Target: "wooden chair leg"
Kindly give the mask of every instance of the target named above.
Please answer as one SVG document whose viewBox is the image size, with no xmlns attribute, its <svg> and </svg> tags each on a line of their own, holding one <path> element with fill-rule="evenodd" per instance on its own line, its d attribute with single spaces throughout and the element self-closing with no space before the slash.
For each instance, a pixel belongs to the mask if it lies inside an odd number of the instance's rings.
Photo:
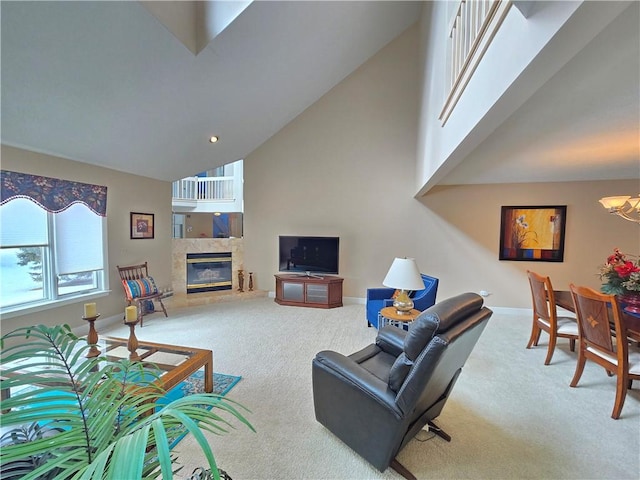
<svg viewBox="0 0 640 480">
<path fill-rule="evenodd" d="M 549 365 L 553 356 L 557 340 L 556 334 L 555 336 L 554 332 L 550 333 L 548 349 L 547 350 L 547 355 L 545 359 L 544 365 Z"/>
<path fill-rule="evenodd" d="M 165 317 L 168 317 L 168 315 L 165 307 L 163 303 L 161 298 L 156 299 L 158 300 L 164 313 Z"/>
<path fill-rule="evenodd" d="M 618 372 L 616 388 L 616 396 L 614 406 L 611 417 L 614 419 L 618 419 L 621 413 L 626 397 L 627 392 L 628 380 L 625 375 Z"/>
<path fill-rule="evenodd" d="M 570 351 L 573 352 L 575 351 L 576 339 L 574 338 L 570 338 Z"/>
<path fill-rule="evenodd" d="M 538 345 L 539 337 L 540 339 L 541 330 L 536 321 L 537 320 L 534 320 L 532 328 L 532 330 L 530 338 L 526 348 L 529 349 L 533 346 L 537 346 Z"/>
<path fill-rule="evenodd" d="M 143 306 L 142 302 L 138 301 L 136 301 L 137 311 L 138 316 L 139 324 L 142 329 L 143 326 Z"/>
<path fill-rule="evenodd" d="M 576 387 L 580 379 L 583 372 L 585 366 L 586 360 L 582 351 L 582 349 L 579 354 L 578 360 L 575 371 L 574 376 L 570 384 L 571 387 Z"/>
</svg>

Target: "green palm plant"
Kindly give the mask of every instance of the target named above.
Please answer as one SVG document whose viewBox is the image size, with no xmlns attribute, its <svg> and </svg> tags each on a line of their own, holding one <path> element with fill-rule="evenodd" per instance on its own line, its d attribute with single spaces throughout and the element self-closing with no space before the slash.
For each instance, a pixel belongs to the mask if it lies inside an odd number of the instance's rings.
<svg viewBox="0 0 640 480">
<path fill-rule="evenodd" d="M 2 401 L 1 427 L 4 433 L 0 459 L 2 478 L 10 478 L 120 479 L 155 478 L 172 479 L 177 470 L 170 446 L 177 429 L 185 429 L 193 435 L 202 451 L 215 480 L 220 477 L 212 450 L 203 432 L 226 433 L 235 419 L 255 431 L 240 411 L 248 411 L 241 405 L 216 394 L 199 394 L 183 397 L 160 408 L 155 404 L 166 392 L 153 383 L 158 377 L 154 369 L 126 360 L 110 360 L 103 356 L 85 358 L 88 347 L 86 340 L 76 337 L 67 325 L 50 327 L 42 325 L 18 329 L 2 337 L 2 375 L 0 389 L 11 392 L 11 397 Z M 5 344 L 15 343 L 17 339 L 21 342 L 5 348 Z"/>
</svg>

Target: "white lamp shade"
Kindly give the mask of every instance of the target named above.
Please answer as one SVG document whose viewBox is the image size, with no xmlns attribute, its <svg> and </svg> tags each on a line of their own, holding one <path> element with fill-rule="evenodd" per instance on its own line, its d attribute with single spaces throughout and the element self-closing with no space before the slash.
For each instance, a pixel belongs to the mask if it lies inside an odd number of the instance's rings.
<svg viewBox="0 0 640 480">
<path fill-rule="evenodd" d="M 630 198 L 630 196 L 614 196 L 610 197 L 604 197 L 598 201 L 606 208 L 618 208 L 623 206 Z"/>
<path fill-rule="evenodd" d="M 383 281 L 383 285 L 387 287 L 404 290 L 411 290 L 413 291 L 425 289 L 424 283 L 419 271 L 419 270 L 414 258 L 395 258 L 386 276 Z"/>
</svg>

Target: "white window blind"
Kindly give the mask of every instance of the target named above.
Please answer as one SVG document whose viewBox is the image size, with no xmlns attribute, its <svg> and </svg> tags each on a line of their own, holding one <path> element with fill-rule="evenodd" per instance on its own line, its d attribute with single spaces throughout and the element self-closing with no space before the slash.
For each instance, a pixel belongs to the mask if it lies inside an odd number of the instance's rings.
<svg viewBox="0 0 640 480">
<path fill-rule="evenodd" d="M 65 210 L 54 215 L 56 272 L 60 275 L 103 269 L 103 255 L 102 226 L 103 218 L 95 214 L 85 204 L 74 204 Z"/>
<path fill-rule="evenodd" d="M 3 205 L 1 209 L 0 222 L 0 246 L 5 247 L 15 247 L 40 246 L 48 244 L 47 221 L 47 212 L 42 208 L 32 201 L 24 198 L 17 198 Z"/>
</svg>

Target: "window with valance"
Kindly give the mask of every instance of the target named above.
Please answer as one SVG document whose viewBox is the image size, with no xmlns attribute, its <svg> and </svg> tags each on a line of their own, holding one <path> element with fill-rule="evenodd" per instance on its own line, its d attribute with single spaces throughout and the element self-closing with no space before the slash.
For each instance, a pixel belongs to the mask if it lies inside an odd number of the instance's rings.
<svg viewBox="0 0 640 480">
<path fill-rule="evenodd" d="M 104 245 L 107 187 L 55 178 L 2 170 L 0 194 L 0 260 L 3 271 L 3 280 L 0 290 L 0 312 L 18 310 L 46 303 L 53 303 L 80 295 L 104 290 L 106 259 Z"/>
</svg>

